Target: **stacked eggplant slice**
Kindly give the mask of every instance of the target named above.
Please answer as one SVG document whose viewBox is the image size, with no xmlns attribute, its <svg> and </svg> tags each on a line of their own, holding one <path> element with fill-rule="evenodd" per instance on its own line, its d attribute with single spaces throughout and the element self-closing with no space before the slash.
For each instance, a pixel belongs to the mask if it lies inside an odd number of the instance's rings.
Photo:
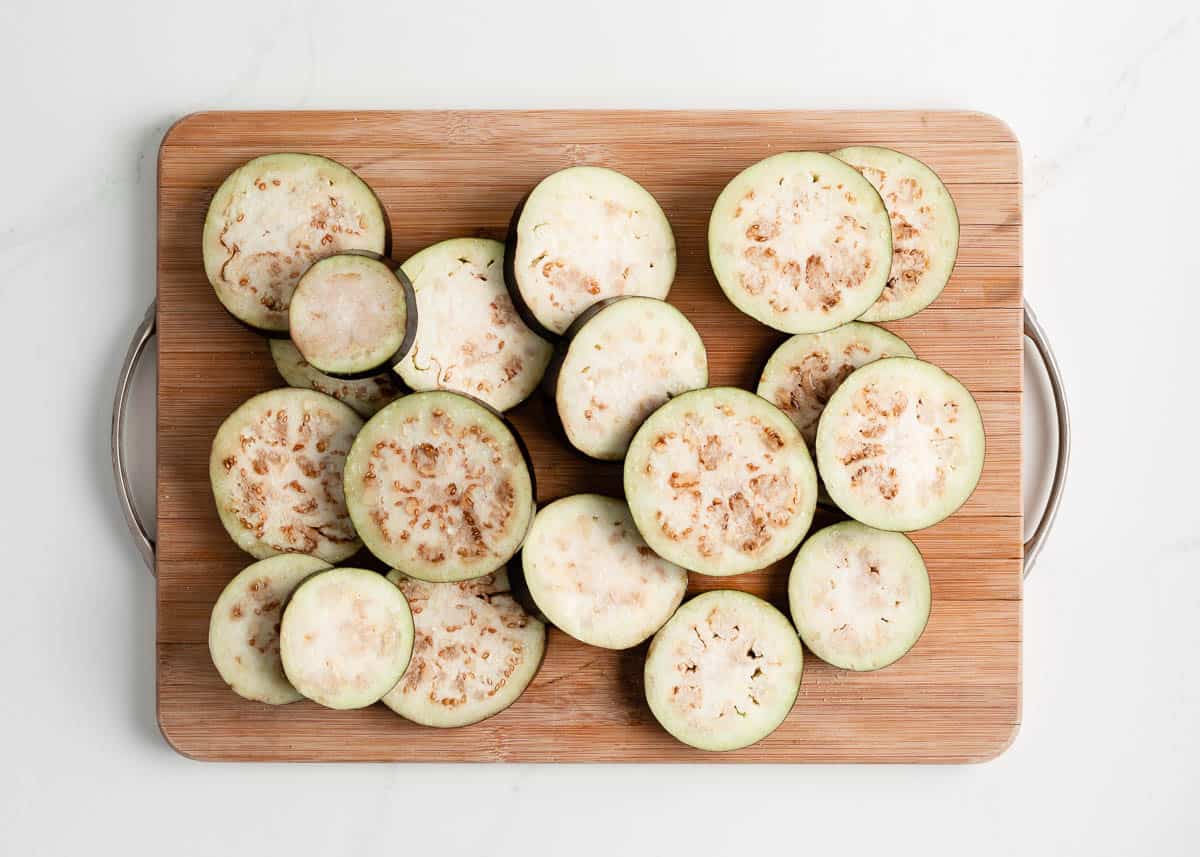
<svg viewBox="0 0 1200 857">
<path fill-rule="evenodd" d="M 232 578 L 213 608 L 208 636 L 212 659 L 223 681 L 245 699 L 275 705 L 306 699 L 337 710 L 383 703 L 407 721 L 427 727 L 463 727 L 502 713 L 534 682 L 553 628 L 585 645 L 622 650 L 646 645 L 644 689 L 649 711 L 671 736 L 702 750 L 736 750 L 765 738 L 786 720 L 800 692 L 805 647 L 832 668 L 862 672 L 884 668 L 916 646 L 931 613 L 930 574 L 906 532 L 934 525 L 965 504 L 982 473 L 985 441 L 980 411 L 968 390 L 878 323 L 913 315 L 935 300 L 950 280 L 958 245 L 958 216 L 947 188 L 929 167 L 900 152 L 862 145 L 836 151 L 780 153 L 741 170 L 719 195 L 710 214 L 707 249 L 717 282 L 734 307 L 784 334 L 753 392 L 710 385 L 706 344 L 684 313 L 666 302 L 676 271 L 675 236 L 663 210 L 641 183 L 609 168 L 571 165 L 537 182 L 510 217 L 507 241 L 451 236 L 394 264 L 384 206 L 353 170 L 321 156 L 284 153 L 256 158 L 234 171 L 213 196 L 203 236 L 205 268 L 218 299 L 238 321 L 265 334 L 285 387 L 254 396 L 225 419 L 213 441 L 209 470 L 219 518 L 235 543 L 257 560 Z M 622 462 L 624 498 L 578 493 L 538 509 L 530 453 L 502 412 L 519 406 L 541 386 L 565 443 L 591 459 Z M 685 601 L 690 573 L 718 577 L 765 571 L 791 556 L 789 614 L 745 592 L 718 588 Z M 808 536 L 820 490 L 848 519 Z"/>
</svg>

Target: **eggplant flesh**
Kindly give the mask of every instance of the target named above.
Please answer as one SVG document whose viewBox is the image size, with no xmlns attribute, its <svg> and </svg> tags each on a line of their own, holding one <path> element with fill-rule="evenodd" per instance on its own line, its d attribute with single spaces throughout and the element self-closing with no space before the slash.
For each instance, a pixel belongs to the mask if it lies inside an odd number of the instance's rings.
<svg viewBox="0 0 1200 857">
<path fill-rule="evenodd" d="M 331 396 L 346 404 L 363 418 L 368 418 L 402 394 L 395 374 L 390 370 L 366 378 L 354 380 L 334 377 L 323 373 L 311 366 L 291 341 L 286 339 L 272 338 L 269 342 L 272 357 L 278 371 L 285 382 L 290 386 L 303 389 L 311 389 Z"/>
</svg>

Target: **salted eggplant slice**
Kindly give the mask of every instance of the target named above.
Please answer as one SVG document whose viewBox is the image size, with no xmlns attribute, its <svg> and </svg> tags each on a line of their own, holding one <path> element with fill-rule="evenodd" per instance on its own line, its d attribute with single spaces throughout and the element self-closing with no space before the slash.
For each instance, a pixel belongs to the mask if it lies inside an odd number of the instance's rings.
<svg viewBox="0 0 1200 857">
<path fill-rule="evenodd" d="M 818 422 L 827 400 L 847 376 L 861 366 L 879 359 L 895 356 L 915 357 L 914 353 L 904 340 L 883 328 L 860 322 L 851 322 L 831 330 L 817 334 L 802 334 L 791 337 L 779 346 L 769 359 L 761 375 L 757 390 L 758 395 L 772 402 L 791 418 L 800 430 L 811 450 L 815 442 Z"/>
<path fill-rule="evenodd" d="M 812 522 L 817 492 L 815 469 L 802 436 L 786 415 L 768 401 L 741 389 L 723 387 L 687 392 L 667 402 L 646 420 L 633 439 L 624 465 L 624 489 L 636 526 L 649 546 L 662 557 L 687 569 L 709 575 L 728 575 L 762 569 L 796 549 Z"/>
<path fill-rule="evenodd" d="M 676 247 L 670 224 L 655 198 L 634 180 L 609 168 L 578 166 L 560 170 L 542 180 L 528 195 L 514 215 L 509 237 L 506 279 L 514 295 L 514 302 L 542 332 L 554 336 L 564 333 L 576 317 L 596 301 L 624 294 L 666 298 L 676 270 Z"/>
<path fill-rule="evenodd" d="M 627 505 L 623 501 L 595 494 L 579 494 L 555 501 L 538 511 L 521 553 L 524 580 L 535 603 L 550 622 L 574 638 L 591 645 L 611 649 L 628 649 L 646 640 L 669 619 L 683 599 L 688 583 L 687 571 L 655 554 L 638 533 Z"/>
<path fill-rule="evenodd" d="M 788 619 L 769 603 L 749 594 L 731 589 L 704 593 L 684 604 L 652 640 L 644 667 L 644 686 L 649 707 L 660 724 L 679 741 L 702 750 L 725 751 L 746 747 L 768 736 L 786 719 L 798 695 L 803 667 L 803 651 L 798 636 Z"/>
<path fill-rule="evenodd" d="M 516 406 L 537 388 L 553 353 L 552 346 L 524 324 L 514 307 L 503 276 L 504 244 L 490 239 L 456 238 L 427 247 L 404 262 L 401 268 L 412 282 L 420 323 L 411 351 L 394 367 L 407 386 L 418 391 L 441 389 L 468 394 L 503 412 Z"/>
<path fill-rule="evenodd" d="M 416 335 L 418 313 L 414 303 L 412 287 L 403 271 L 395 271 L 382 260 L 355 253 L 344 253 L 317 261 L 302 275 L 295 288 L 289 311 L 291 339 L 306 361 L 320 372 L 341 377 L 362 378 L 391 367 L 407 353 Z"/>
<path fill-rule="evenodd" d="M 292 387 L 314 390 L 331 396 L 348 405 L 363 418 L 368 418 L 388 403 L 396 399 L 401 393 L 396 376 L 390 369 L 382 373 L 361 379 L 353 380 L 329 376 L 312 367 L 290 340 L 273 338 L 269 342 L 272 357 L 278 371 L 285 382 Z"/>
<path fill-rule="evenodd" d="M 675 395 L 708 385 L 707 355 L 702 339 L 683 313 L 663 300 L 639 297 L 621 297 L 592 306 L 571 327 L 555 377 L 554 394 L 557 412 L 568 441 L 586 455 L 603 460 L 621 460 L 636 430 L 653 411 Z"/>
<path fill-rule="evenodd" d="M 415 579 L 394 570 L 387 576 L 405 596 L 412 610 L 416 636 L 412 658 L 401 680 L 381 701 L 402 717 L 422 725 L 445 728 L 469 725 L 496 715 L 516 701 L 535 677 L 545 652 L 546 630 L 544 623 L 529 615 L 512 596 L 506 570 L 502 568 L 478 578 L 460 582 L 432 583 Z"/>
<path fill-rule="evenodd" d="M 238 408 L 223 422 L 214 439 L 210 457 L 210 480 L 219 517 L 232 539 L 243 550 L 260 559 L 283 553 L 304 553 L 334 564 L 350 556 L 360 548 L 343 495 L 342 476 L 344 459 L 364 422 L 350 407 L 325 394 L 310 390 L 283 388 L 256 395 Z"/>
<path fill-rule="evenodd" d="M 917 530 L 936 524 L 960 508 L 974 490 L 982 472 L 985 450 L 985 437 L 980 412 L 972 396 L 957 379 L 933 365 L 913 358 L 891 357 L 868 364 L 850 374 L 828 401 L 817 428 L 816 457 L 823 482 L 835 505 L 860 522 L 879 529 L 900 531 Z"/>
<path fill-rule="evenodd" d="M 789 578 L 789 601 L 792 618 L 805 645 L 818 658 L 838 668 L 859 671 L 877 670 L 893 663 L 909 651 L 922 634 L 930 615 L 931 593 L 928 573 L 922 555 L 910 539 L 902 533 L 882 531 L 854 521 L 845 521 L 818 531 L 805 542 L 796 556 Z"/>
<path fill-rule="evenodd" d="M 369 550 L 382 561 L 408 575 L 433 582 L 462 580 L 485 575 L 506 564 L 521 545 L 533 516 L 535 498 L 530 468 L 518 439 L 501 418 L 479 402 L 455 393 L 436 391 L 407 395 L 379 411 L 363 428 L 350 451 L 345 468 L 345 493 L 354 525 Z"/>
<path fill-rule="evenodd" d="M 814 152 L 793 152 L 774 155 L 747 168 L 725 187 L 712 209 L 708 235 L 710 261 L 719 284 L 734 306 L 762 323 L 788 333 L 813 333 L 831 329 L 859 317 L 878 299 L 886 283 L 892 254 L 890 225 L 884 203 L 870 182 L 849 165 L 831 156 Z"/>
<path fill-rule="evenodd" d="M 889 321 L 913 315 L 933 302 L 942 292 L 950 277 L 956 260 L 960 230 L 956 206 L 948 190 L 936 173 L 922 162 L 908 155 L 886 148 L 870 146 L 857 146 L 836 150 L 832 155 L 856 168 L 882 196 L 891 221 L 893 248 L 889 277 L 879 299 L 860 317 L 867 322 Z"/>
<path fill-rule="evenodd" d="M 283 613 L 279 641 L 281 662 L 287 679 L 303 696 L 329 709 L 361 709 L 378 701 L 396 685 L 407 668 L 414 646 L 414 626 L 410 608 L 403 594 L 380 573 L 360 568 L 336 568 L 311 575 L 296 588 Z"/>
<path fill-rule="evenodd" d="M 255 158 L 228 175 L 210 202 L 203 230 L 203 261 L 208 278 L 222 304 L 243 323 L 265 332 L 280 333 L 288 330 L 288 308 L 297 280 L 314 261 L 349 249 L 385 253 L 388 233 L 384 209 L 371 189 L 350 169 L 330 159 L 311 154 L 279 153 Z"/>
</svg>

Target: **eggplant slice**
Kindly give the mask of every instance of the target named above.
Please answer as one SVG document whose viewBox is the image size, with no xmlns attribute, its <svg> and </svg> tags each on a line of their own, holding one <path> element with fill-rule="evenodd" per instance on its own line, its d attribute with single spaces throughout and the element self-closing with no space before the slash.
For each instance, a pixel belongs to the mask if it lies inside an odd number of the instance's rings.
<svg viewBox="0 0 1200 857">
<path fill-rule="evenodd" d="M 645 694 L 653 715 L 668 732 L 683 743 L 703 750 L 724 751 L 746 747 L 769 735 L 786 719 L 798 695 L 803 667 L 803 650 L 795 631 L 785 616 L 770 604 L 742 591 L 719 590 L 701 594 L 682 606 L 654 638 L 646 658 L 644 674 Z"/>
<path fill-rule="evenodd" d="M 260 559 L 283 553 L 307 553 L 333 564 L 347 558 L 360 548 L 343 495 L 342 477 L 343 461 L 364 422 L 350 407 L 325 394 L 310 390 L 283 388 L 257 395 L 243 404 L 224 421 L 214 438 L 210 459 L 210 480 L 220 520 L 236 544 L 243 550 Z"/>
<path fill-rule="evenodd" d="M 792 152 L 772 156 L 744 170 L 728 184 L 717 199 L 711 215 L 708 237 L 710 260 L 719 285 L 736 308 L 771 327 L 789 333 L 813 333 L 828 330 L 859 317 L 878 299 L 886 284 L 892 255 L 890 222 L 882 199 L 867 179 L 842 161 L 819 152 Z"/>
<path fill-rule="evenodd" d="M 530 469 L 519 441 L 502 419 L 483 405 L 460 394 L 438 391 L 410 394 L 383 408 L 364 426 L 348 456 L 344 475 L 348 507 L 360 537 L 376 557 L 407 575 L 434 582 L 464 580 L 491 573 L 509 561 L 521 545 L 533 516 L 535 497 Z"/>
<path fill-rule="evenodd" d="M 557 500 L 538 512 L 521 553 L 525 582 L 535 603 L 550 622 L 572 637 L 590 645 L 611 649 L 625 649 L 638 645 L 658 630 L 679 607 L 688 585 L 687 571 L 655 554 L 638 533 L 627 505 L 623 501 L 595 494 L 580 494 Z"/>
<path fill-rule="evenodd" d="M 244 569 L 226 586 L 213 608 L 210 619 L 208 641 L 211 658 L 222 678 L 236 694 L 244 698 L 273 705 L 286 704 L 304 698 L 290 683 L 284 674 L 280 657 L 279 634 L 282 608 L 298 584 L 311 574 L 331 568 L 329 564 L 317 558 L 300 555 L 281 555 L 258 561 Z"/>
<path fill-rule="evenodd" d="M 412 609 L 415 632 L 413 656 L 401 680 L 381 701 L 396 713 L 417 724 L 443 728 L 465 726 L 492 717 L 515 702 L 537 674 L 545 649 L 546 625 L 527 613 L 512 596 L 504 567 L 488 575 L 461 582 L 432 583 L 415 579 L 394 570 L 387 577 L 400 589 Z"/>
<path fill-rule="evenodd" d="M 636 526 L 649 546 L 662 557 L 687 569 L 709 575 L 729 575 L 762 569 L 796 549 L 811 524 L 817 495 L 816 474 L 804 439 L 789 418 L 769 402 L 747 391 L 725 387 L 687 392 L 662 405 L 640 428 L 630 446 L 624 468 L 624 489 Z"/>
<path fill-rule="evenodd" d="M 332 709 L 358 709 L 377 702 L 398 683 L 408 665 L 414 646 L 414 625 L 409 605 L 400 591 L 378 572 L 356 568 L 337 568 L 314 574 L 297 587 L 284 610 L 280 630 L 280 654 L 286 678 L 306 698 Z"/>
<path fill-rule="evenodd" d="M 363 418 L 368 418 L 402 393 L 395 375 L 390 369 L 380 374 L 357 380 L 338 378 L 321 373 L 304 360 L 303 356 L 290 340 L 273 338 L 269 340 L 272 358 L 280 375 L 289 386 L 304 389 L 311 389 L 331 396 L 348 405 Z"/>
<path fill-rule="evenodd" d="M 352 170 L 330 159 L 310 154 L 280 153 L 254 158 L 228 176 L 212 198 L 203 229 L 203 257 L 206 274 L 220 301 L 232 315 L 251 327 L 267 333 L 287 332 L 289 306 L 296 281 L 314 261 L 349 249 L 381 254 L 386 251 L 388 236 L 385 213 L 375 194 Z"/>
<path fill-rule="evenodd" d="M 417 314 L 411 285 L 402 271 L 393 271 L 384 261 L 359 254 L 340 254 L 320 260 L 307 270 L 296 285 L 289 311 L 291 339 L 306 361 L 320 372 L 340 377 L 356 378 L 367 377 L 391 366 L 406 354 L 416 334 Z"/>
<path fill-rule="evenodd" d="M 420 251 L 401 265 L 412 284 L 420 323 L 410 353 L 394 367 L 407 386 L 418 391 L 443 389 L 472 396 L 501 411 L 515 407 L 536 389 L 551 358 L 553 347 L 524 324 L 513 305 L 503 275 L 504 244 L 490 239 L 461 238 L 444 241 Z"/>
<path fill-rule="evenodd" d="M 800 430 L 811 451 L 815 443 L 818 421 L 827 401 L 840 384 L 857 368 L 879 359 L 896 356 L 915 357 L 913 351 L 901 338 L 882 328 L 861 322 L 851 322 L 827 332 L 793 336 L 778 347 L 764 367 L 757 389 L 758 395 L 773 403 L 789 416 Z"/>
<path fill-rule="evenodd" d="M 942 292 L 950 277 L 956 260 L 960 231 L 956 207 L 948 190 L 935 172 L 917 159 L 890 149 L 870 146 L 857 146 L 834 151 L 832 155 L 856 168 L 876 189 L 883 199 L 891 221 L 893 249 L 890 273 L 880 298 L 860 317 L 866 322 L 890 321 L 913 315 L 933 302 Z"/>
<path fill-rule="evenodd" d="M 543 332 L 555 337 L 564 333 L 576 317 L 596 301 L 620 295 L 638 295 L 665 299 L 674 278 L 676 266 L 676 246 L 669 222 L 654 197 L 629 177 L 604 167 L 578 166 L 562 170 L 542 179 L 517 210 L 510 232 L 507 280 L 515 302 Z"/>
<path fill-rule="evenodd" d="M 919 530 L 941 521 L 962 506 L 977 485 L 984 463 L 985 441 L 983 425 L 976 402 L 959 381 L 932 364 L 912 358 L 894 357 L 876 361 L 854 371 L 830 398 L 818 426 L 816 454 L 822 480 L 833 502 L 850 516 L 877 529 L 900 531 Z"/>
<path fill-rule="evenodd" d="M 878 530 L 854 521 L 845 521 L 818 531 L 800 548 L 789 577 L 789 598 L 791 614 L 804 644 L 820 659 L 840 669 L 868 672 L 893 664 L 914 646 L 927 624 L 931 603 L 929 576 L 921 554 L 909 538 L 903 534 Z"/>
<path fill-rule="evenodd" d="M 593 306 L 573 325 L 553 389 L 557 411 L 568 441 L 586 455 L 603 460 L 621 460 L 635 432 L 654 410 L 678 394 L 707 386 L 708 378 L 706 347 L 695 329 L 680 310 L 656 298 L 622 297 Z"/>
</svg>

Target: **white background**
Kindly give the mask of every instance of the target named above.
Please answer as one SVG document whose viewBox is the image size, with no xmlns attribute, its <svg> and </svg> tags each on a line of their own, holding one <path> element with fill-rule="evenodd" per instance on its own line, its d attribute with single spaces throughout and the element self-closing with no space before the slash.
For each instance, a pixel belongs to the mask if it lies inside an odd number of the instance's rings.
<svg viewBox="0 0 1200 857">
<path fill-rule="evenodd" d="M 1200 24 L 1193 3 L 920 3 L 687 2 L 419 3 L 122 2 L 72 5 L 5 1 L 1 20 L 0 347 L 7 385 L 0 428 L 4 581 L 0 634 L 0 853 L 239 854 L 496 853 L 755 853 L 1197 854 L 1200 787 L 1200 470 L 1196 370 L 1198 103 Z M 984 109 L 1009 121 L 1024 144 L 1027 292 L 1052 337 L 1066 372 L 1076 429 L 1074 469 L 1057 529 L 1026 592 L 1024 726 L 1014 746 L 993 763 L 963 767 L 269 766 L 200 764 L 173 754 L 153 722 L 153 586 L 126 536 L 114 499 L 107 445 L 110 398 L 127 337 L 153 294 L 155 155 L 163 130 L 183 113 L 206 108 L 650 107 L 911 107 Z M 145 436 L 132 443 L 149 463 Z"/>
</svg>

